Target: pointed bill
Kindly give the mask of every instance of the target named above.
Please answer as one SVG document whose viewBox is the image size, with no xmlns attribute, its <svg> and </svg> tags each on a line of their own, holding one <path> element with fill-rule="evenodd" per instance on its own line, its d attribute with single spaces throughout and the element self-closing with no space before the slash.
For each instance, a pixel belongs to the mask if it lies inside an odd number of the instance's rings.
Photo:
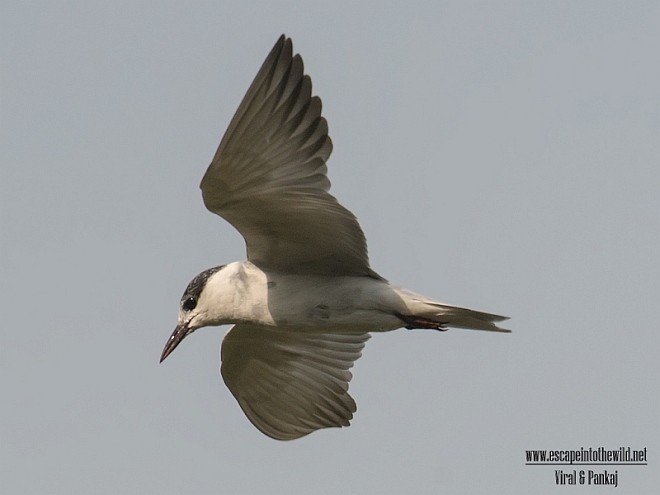
<svg viewBox="0 0 660 495">
<path fill-rule="evenodd" d="M 176 326 L 176 328 L 168 339 L 161 356 L 160 360 L 161 364 L 174 350 L 186 336 L 192 333 L 193 329 L 189 328 L 187 324 L 183 323 Z"/>
</svg>

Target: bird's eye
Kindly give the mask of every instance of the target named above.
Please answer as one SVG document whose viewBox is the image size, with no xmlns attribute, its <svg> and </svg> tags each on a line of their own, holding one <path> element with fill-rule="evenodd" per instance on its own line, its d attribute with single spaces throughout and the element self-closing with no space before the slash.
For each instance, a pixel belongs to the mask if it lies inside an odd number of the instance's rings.
<svg viewBox="0 0 660 495">
<path fill-rule="evenodd" d="M 185 300 L 182 304 L 183 309 L 189 311 L 195 308 L 197 303 L 197 302 L 196 298 L 191 296 L 186 299 Z"/>
</svg>

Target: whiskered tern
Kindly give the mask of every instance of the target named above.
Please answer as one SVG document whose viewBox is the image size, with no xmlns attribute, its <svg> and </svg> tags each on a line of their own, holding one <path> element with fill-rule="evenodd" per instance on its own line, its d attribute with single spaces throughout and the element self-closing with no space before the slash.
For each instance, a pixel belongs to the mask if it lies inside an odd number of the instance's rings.
<svg viewBox="0 0 660 495">
<path fill-rule="evenodd" d="M 189 283 L 181 299 L 177 325 L 162 351 L 161 362 L 189 335 L 201 327 L 234 324 L 221 343 L 221 376 L 248 418 L 262 433 L 279 440 L 297 439 L 321 428 L 348 426 L 357 406 L 348 392 L 352 369 L 371 333 L 401 328 L 445 330 L 449 327 L 508 332 L 495 324 L 506 317 L 449 305 L 392 285 L 370 268 L 365 237 L 354 215 L 330 195 L 326 164 L 332 150 L 327 123 L 321 112 L 321 99 L 311 94 L 311 78 L 304 73 L 302 58 L 292 53 L 292 40 L 282 35 L 267 57 L 238 108 L 200 185 L 205 206 L 235 227 L 245 239 L 248 259 L 204 270 Z"/>
</svg>

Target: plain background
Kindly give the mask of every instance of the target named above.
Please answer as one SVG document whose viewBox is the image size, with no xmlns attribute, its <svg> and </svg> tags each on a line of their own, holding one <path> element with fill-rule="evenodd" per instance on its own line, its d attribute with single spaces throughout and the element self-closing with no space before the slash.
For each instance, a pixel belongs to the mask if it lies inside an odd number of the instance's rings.
<svg viewBox="0 0 660 495">
<path fill-rule="evenodd" d="M 1 94 L 1 193 L 0 492 L 17 494 L 338 493 L 604 493 L 605 487 L 555 487 L 554 468 L 525 466 L 525 449 L 648 448 L 649 466 L 619 467 L 619 493 L 656 493 L 660 485 L 658 417 L 660 253 L 660 6 L 659 2 L 238 2 L 4 2 L 0 14 Z M 179 299 L 188 281 L 202 269 L 245 258 L 242 238 L 227 224 L 204 209 L 198 184 L 230 119 L 267 53 L 282 32 L 292 37 L 323 103 L 335 149 L 328 163 L 335 196 L 358 216 L 369 241 L 372 267 L 393 282 L 446 302 L 511 316 L 509 335 L 467 331 L 400 331 L 373 336 L 355 367 L 351 390 L 359 409 L 350 429 L 322 431 L 286 444 L 264 437 L 245 418 L 218 374 L 218 344 L 227 328 L 201 329 L 160 366 L 159 355 L 175 324 Z"/>
</svg>

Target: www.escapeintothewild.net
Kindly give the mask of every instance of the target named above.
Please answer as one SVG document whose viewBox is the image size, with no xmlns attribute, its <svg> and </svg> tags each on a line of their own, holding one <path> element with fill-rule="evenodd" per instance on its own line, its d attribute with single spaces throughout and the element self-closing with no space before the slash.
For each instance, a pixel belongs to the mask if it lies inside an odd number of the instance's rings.
<svg viewBox="0 0 660 495">
<path fill-rule="evenodd" d="M 639 449 L 634 449 L 630 447 L 620 447 L 617 449 L 607 449 L 603 447 L 595 448 L 584 448 L 582 447 L 578 450 L 526 450 L 526 465 L 543 464 L 556 464 L 560 463 L 564 464 L 587 463 L 647 463 L 647 448 Z"/>
</svg>

